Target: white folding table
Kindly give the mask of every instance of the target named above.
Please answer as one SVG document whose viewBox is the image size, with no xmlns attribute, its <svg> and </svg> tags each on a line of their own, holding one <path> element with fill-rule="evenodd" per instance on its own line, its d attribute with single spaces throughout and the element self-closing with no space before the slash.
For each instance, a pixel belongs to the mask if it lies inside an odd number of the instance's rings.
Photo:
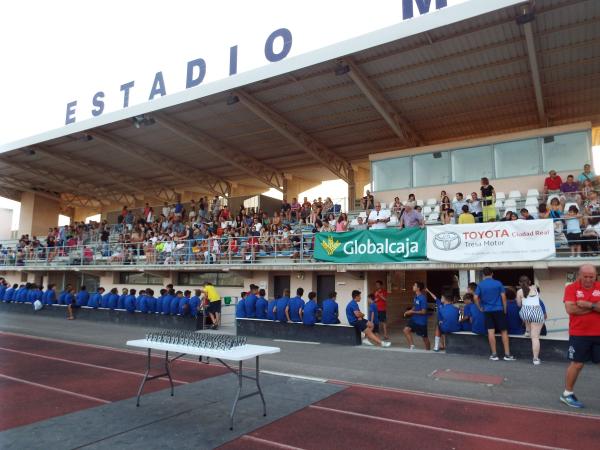
<svg viewBox="0 0 600 450">
<path fill-rule="evenodd" d="M 254 396 L 259 395 L 263 405 L 263 415 L 266 416 L 266 404 L 259 380 L 259 357 L 265 355 L 279 353 L 281 348 L 248 344 L 227 350 L 220 350 L 183 345 L 169 344 L 142 339 L 127 341 L 128 346 L 147 349 L 147 365 L 145 374 L 137 393 L 137 406 L 139 406 L 143 388 L 146 382 L 161 377 L 168 377 L 171 388 L 171 396 L 174 396 L 174 387 L 170 367 L 172 362 L 187 354 L 216 359 L 238 377 L 238 389 L 232 407 L 230 415 L 230 427 L 232 431 L 234 416 L 238 401 Z M 165 373 L 150 376 L 151 364 L 151 350 L 165 351 Z M 243 374 L 243 361 L 255 358 L 256 364 L 254 377 Z M 241 392 L 244 378 L 256 381 L 257 390 L 242 396 Z M 223 360 L 238 362 L 237 370 Z M 179 354 L 173 358 L 169 359 L 169 352 Z"/>
</svg>

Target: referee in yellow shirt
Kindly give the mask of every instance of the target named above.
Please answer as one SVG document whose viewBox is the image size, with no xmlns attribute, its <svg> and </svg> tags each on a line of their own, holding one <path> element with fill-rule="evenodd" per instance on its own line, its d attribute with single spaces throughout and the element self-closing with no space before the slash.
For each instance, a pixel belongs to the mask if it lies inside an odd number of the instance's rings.
<svg viewBox="0 0 600 450">
<path fill-rule="evenodd" d="M 205 293 L 209 303 L 207 310 L 213 324 L 211 328 L 217 330 L 220 324 L 221 312 L 221 296 L 213 285 L 209 282 L 205 282 L 200 290 Z"/>
</svg>

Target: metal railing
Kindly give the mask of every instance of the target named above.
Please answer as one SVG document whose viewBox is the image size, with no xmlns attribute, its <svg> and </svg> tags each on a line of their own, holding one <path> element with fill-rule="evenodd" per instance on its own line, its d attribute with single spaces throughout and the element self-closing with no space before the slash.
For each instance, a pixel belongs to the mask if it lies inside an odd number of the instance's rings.
<svg viewBox="0 0 600 450">
<path fill-rule="evenodd" d="M 83 245 L 46 247 L 0 250 L 0 267 L 41 266 L 124 266 L 177 265 L 202 265 L 207 264 L 222 265 L 246 263 L 297 264 L 312 264 L 316 262 L 313 257 L 315 235 L 311 233 L 282 234 L 251 237 L 215 237 L 191 240 L 174 240 L 154 243 L 148 242 L 96 242 Z M 583 237 L 576 241 L 567 241 L 561 233 L 555 240 L 557 250 L 556 258 L 575 256 L 592 257 L 600 254 L 600 237 Z M 576 249 L 569 246 L 581 244 L 581 251 L 575 253 Z"/>
</svg>

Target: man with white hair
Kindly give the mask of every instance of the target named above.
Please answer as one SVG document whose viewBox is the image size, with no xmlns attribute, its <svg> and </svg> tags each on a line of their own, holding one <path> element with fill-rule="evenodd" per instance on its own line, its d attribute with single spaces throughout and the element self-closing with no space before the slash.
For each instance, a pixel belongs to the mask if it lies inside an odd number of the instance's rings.
<svg viewBox="0 0 600 450">
<path fill-rule="evenodd" d="M 597 280 L 597 272 L 595 267 L 590 264 L 580 266 L 578 278 L 574 283 L 566 286 L 564 296 L 565 309 L 569 316 L 569 342 L 568 359 L 571 361 L 566 373 L 565 389 L 559 400 L 572 408 L 584 408 L 583 403 L 578 400 L 574 393 L 574 387 L 577 379 L 585 363 L 590 361 L 596 364 L 600 363 L 600 284 Z"/>
<path fill-rule="evenodd" d="M 375 204 L 375 209 L 370 212 L 368 218 L 368 224 L 372 230 L 381 229 L 387 229 L 387 224 L 390 220 L 390 210 L 382 210 L 380 201 Z"/>
</svg>

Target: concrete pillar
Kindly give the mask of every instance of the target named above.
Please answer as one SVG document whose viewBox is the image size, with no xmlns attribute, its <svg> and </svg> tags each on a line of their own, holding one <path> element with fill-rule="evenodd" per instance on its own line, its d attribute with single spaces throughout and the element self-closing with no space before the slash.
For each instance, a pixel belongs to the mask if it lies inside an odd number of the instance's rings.
<svg viewBox="0 0 600 450">
<path fill-rule="evenodd" d="M 56 227 L 58 224 L 58 217 L 61 210 L 60 205 L 58 200 L 54 200 L 31 192 L 23 192 L 21 198 L 21 205 L 19 225 L 19 235 L 28 234 L 31 236 L 43 236 L 47 234 L 50 227 Z"/>
</svg>

